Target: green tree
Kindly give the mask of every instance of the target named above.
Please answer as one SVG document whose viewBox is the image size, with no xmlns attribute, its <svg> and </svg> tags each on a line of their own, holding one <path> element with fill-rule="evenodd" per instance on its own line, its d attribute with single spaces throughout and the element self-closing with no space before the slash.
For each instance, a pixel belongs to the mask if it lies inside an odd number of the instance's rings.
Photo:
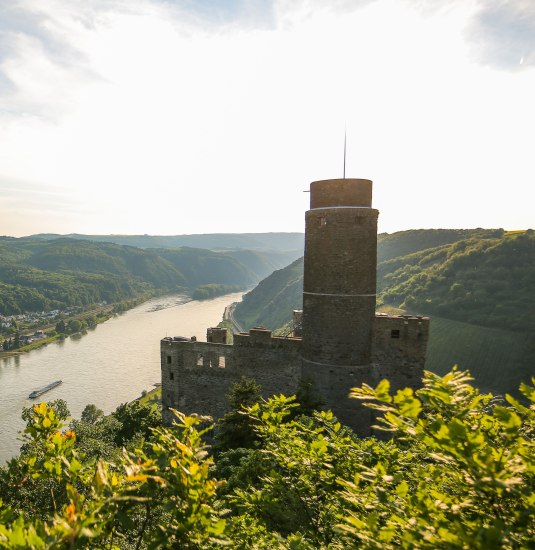
<svg viewBox="0 0 535 550">
<path fill-rule="evenodd" d="M 89 424 L 94 424 L 98 421 L 104 416 L 104 412 L 93 404 L 88 404 L 84 409 L 81 414 L 81 420 Z"/>
<path fill-rule="evenodd" d="M 153 429 L 161 426 L 161 413 L 151 405 L 143 403 L 139 401 L 135 401 L 131 403 L 126 403 L 119 405 L 113 414 L 114 418 L 121 423 L 121 427 L 117 431 L 115 435 L 115 443 L 120 446 L 124 445 L 135 437 L 139 437 L 148 438 L 151 434 Z"/>
<path fill-rule="evenodd" d="M 0 470 L 0 494 L 4 495 L 5 486 L 14 486 L 19 494 L 27 487 L 34 488 L 36 483 L 50 488 L 48 503 L 39 502 L 28 508 L 13 499 L 11 505 L 0 499 L 0 548 L 120 548 L 161 547 L 190 549 L 215 548 L 229 541 L 225 535 L 225 522 L 213 506 L 218 482 L 210 477 L 210 463 L 202 443 L 203 430 L 196 429 L 203 419 L 178 415 L 174 431 L 161 428 L 155 431 L 152 443 L 145 451 L 139 450 L 136 455 L 125 453 L 113 464 L 103 461 L 86 461 L 75 449 L 76 434 L 69 430 L 63 433 L 62 424 L 53 410 L 42 403 L 33 408 L 33 422 L 25 429 L 25 437 L 31 440 L 29 447 L 36 451 L 11 462 Z"/>
<path fill-rule="evenodd" d="M 80 320 L 76 319 L 70 319 L 67 324 L 67 332 L 71 333 L 75 333 L 80 331 L 81 329 L 82 331 L 83 326 Z"/>
<path fill-rule="evenodd" d="M 253 378 L 242 377 L 240 381 L 232 385 L 227 397 L 229 412 L 217 423 L 215 439 L 216 441 L 215 449 L 216 453 L 221 453 L 233 449 L 253 447 L 258 438 L 253 426 L 252 418 L 248 415 L 244 414 L 244 409 L 259 401 L 261 396 L 261 388 Z"/>
<path fill-rule="evenodd" d="M 306 378 L 302 378 L 299 383 L 296 394 L 296 397 L 298 405 L 293 413 L 311 416 L 316 411 L 320 410 L 324 407 L 325 402 L 318 391 L 312 379 Z"/>
<path fill-rule="evenodd" d="M 109 461 L 114 461 L 119 459 L 122 454 L 122 449 L 115 442 L 118 431 L 122 429 L 122 424 L 112 415 L 100 417 L 94 421 L 72 420 L 70 424 L 70 429 L 76 433 L 76 441 L 75 446 L 76 450 L 83 454 L 87 460 L 103 459 Z"/>
<path fill-rule="evenodd" d="M 87 326 L 87 327 L 91 328 L 96 326 L 97 324 L 97 320 L 95 316 L 93 315 L 88 315 L 84 320 Z"/>
<path fill-rule="evenodd" d="M 532 520 L 535 502 L 535 388 L 522 384 L 520 390 L 531 406 L 527 407 L 510 396 L 505 396 L 509 406 L 499 402 L 490 394 L 482 395 L 471 385 L 468 373 L 455 370 L 443 377 L 426 372 L 421 390 L 404 389 L 390 395 L 388 381 L 382 381 L 375 389 L 365 386 L 353 390 L 352 395 L 383 414 L 379 419 L 379 427 L 392 434 L 396 449 L 405 455 L 404 465 L 394 455 L 388 462 L 383 460 L 344 483 L 346 490 L 344 497 L 351 510 L 341 528 L 358 544 L 381 543 L 389 547 L 393 546 L 434 548 L 446 545 L 452 548 L 525 548 L 531 546 L 535 537 L 535 525 Z M 366 510 L 374 510 L 372 522 Z"/>
<path fill-rule="evenodd" d="M 391 395 L 388 382 L 353 389 L 351 394 L 378 412 L 378 426 L 390 433 L 390 439 L 359 438 L 342 426 L 329 411 L 312 412 L 312 416 L 295 415 L 296 397 L 275 396 L 245 409 L 258 438 L 255 449 L 234 449 L 221 454 L 217 461 L 226 461 L 229 484 L 242 477 L 229 491 L 213 477 L 215 470 L 204 443 L 208 417 L 189 417 L 176 413 L 176 424 L 172 429 L 158 427 L 132 451 L 117 449 L 110 460 L 96 455 L 85 456 L 73 430 L 65 431 L 56 409 L 43 403 L 30 408 L 25 435 L 25 451 L 0 470 L 0 548 L 157 548 L 214 549 L 218 547 L 311 550 L 317 548 L 411 549 L 416 548 L 486 549 L 531 548 L 535 539 L 535 387 L 521 385 L 524 404 L 507 395 L 505 401 L 481 394 L 471 386 L 469 375 L 455 370 L 442 378 L 427 372 L 420 390 L 402 389 Z M 96 430 L 108 420 L 120 424 L 112 415 L 92 424 L 74 420 L 89 439 L 98 436 Z"/>
</svg>

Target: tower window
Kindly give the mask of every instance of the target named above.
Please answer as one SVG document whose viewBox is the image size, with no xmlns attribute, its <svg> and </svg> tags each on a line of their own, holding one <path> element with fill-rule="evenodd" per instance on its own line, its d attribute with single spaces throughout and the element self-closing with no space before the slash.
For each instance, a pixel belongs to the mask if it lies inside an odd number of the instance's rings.
<svg viewBox="0 0 535 550">
<path fill-rule="evenodd" d="M 167 364 L 171 364 L 172 362 L 172 356 L 167 356 Z"/>
<path fill-rule="evenodd" d="M 225 358 L 224 356 L 220 356 L 218 362 L 218 366 L 221 368 L 225 368 Z"/>
<path fill-rule="evenodd" d="M 394 330 L 391 330 L 391 338 L 394 338 L 399 339 L 400 337 L 400 330 L 396 329 L 392 329 Z"/>
<path fill-rule="evenodd" d="M 203 366 L 203 355 L 201 354 L 199 354 L 197 358 L 197 366 Z"/>
<path fill-rule="evenodd" d="M 324 216 L 322 216 L 318 218 L 318 225 L 321 227 L 326 225 L 327 224 L 326 217 Z"/>
<path fill-rule="evenodd" d="M 170 380 L 174 380 L 174 373 L 172 372 L 170 372 L 169 375 Z"/>
</svg>

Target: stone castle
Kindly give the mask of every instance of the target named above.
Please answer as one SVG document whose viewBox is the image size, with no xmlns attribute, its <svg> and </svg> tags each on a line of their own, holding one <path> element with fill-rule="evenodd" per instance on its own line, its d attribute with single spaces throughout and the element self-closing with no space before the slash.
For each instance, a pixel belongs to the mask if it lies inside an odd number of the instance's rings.
<svg viewBox="0 0 535 550">
<path fill-rule="evenodd" d="M 363 179 L 337 179 L 313 182 L 310 187 L 310 210 L 306 212 L 303 307 L 302 316 L 298 313 L 298 328 L 292 337 L 279 337 L 262 327 L 253 328 L 247 333 L 236 333 L 232 345 L 226 343 L 226 329 L 208 328 L 206 343 L 183 337 L 165 337 L 161 343 L 162 402 L 164 422 L 171 423 L 170 407 L 186 413 L 206 414 L 218 418 L 226 413 L 226 397 L 231 385 L 245 376 L 256 379 L 265 397 L 282 393 L 288 395 L 295 394 L 302 381 L 311 382 L 325 404 L 340 420 L 361 435 L 367 435 L 371 432 L 372 413 L 356 400 L 347 398 L 351 388 L 365 383 L 374 386 L 383 378 L 389 379 L 394 390 L 405 387 L 419 387 L 423 373 L 429 330 L 429 317 L 397 316 L 376 313 L 377 226 L 378 210 L 372 208 L 372 181 Z"/>
</svg>

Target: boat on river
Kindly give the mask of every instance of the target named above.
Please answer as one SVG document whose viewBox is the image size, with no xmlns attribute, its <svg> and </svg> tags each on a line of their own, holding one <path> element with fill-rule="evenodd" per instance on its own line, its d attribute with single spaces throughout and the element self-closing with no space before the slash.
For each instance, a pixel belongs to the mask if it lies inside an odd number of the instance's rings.
<svg viewBox="0 0 535 550">
<path fill-rule="evenodd" d="M 62 383 L 61 379 L 57 381 L 53 382 L 39 389 L 32 391 L 29 395 L 29 399 L 34 399 L 38 397 L 56 387 Z"/>
</svg>

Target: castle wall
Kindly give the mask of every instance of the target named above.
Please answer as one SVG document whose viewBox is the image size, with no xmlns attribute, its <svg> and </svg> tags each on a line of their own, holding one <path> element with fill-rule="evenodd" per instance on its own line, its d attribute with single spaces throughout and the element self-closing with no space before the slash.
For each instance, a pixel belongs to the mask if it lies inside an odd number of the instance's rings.
<svg viewBox="0 0 535 550">
<path fill-rule="evenodd" d="M 196 413 L 217 418 L 222 417 L 227 411 L 227 403 L 226 396 L 232 384 L 238 382 L 243 376 L 253 378 L 262 388 L 263 396 L 268 397 L 280 393 L 291 394 L 296 392 L 300 376 L 300 339 L 271 337 L 271 331 L 252 329 L 249 334 L 234 334 L 234 345 L 166 338 L 161 341 L 162 395 L 163 418 L 165 423 L 170 423 L 173 417 L 169 410 L 171 407 L 188 414 Z"/>
<path fill-rule="evenodd" d="M 429 317 L 399 316 L 390 316 L 382 314 L 376 314 L 374 321 L 373 341 L 372 350 L 372 362 L 380 367 L 381 378 L 388 378 L 391 383 L 391 388 L 395 390 L 409 386 L 415 388 L 419 387 L 422 378 L 426 355 L 430 321 Z"/>
<path fill-rule="evenodd" d="M 312 381 L 315 389 L 327 409 L 331 410 L 341 423 L 350 427 L 358 434 L 362 436 L 370 436 L 373 415 L 370 409 L 366 408 L 357 400 L 348 398 L 351 388 L 360 386 L 364 383 L 375 386 L 381 378 L 376 365 L 371 364 L 359 366 L 329 365 L 303 360 L 302 365 L 302 379 Z"/>
<path fill-rule="evenodd" d="M 302 338 L 273 337 L 270 330 L 259 328 L 251 329 L 249 333 L 234 334 L 234 345 L 196 341 L 185 338 L 165 338 L 161 341 L 162 397 L 164 421 L 169 424 L 172 419 L 169 407 L 191 414 L 195 413 L 220 418 L 227 412 L 226 396 L 232 384 L 238 382 L 243 376 L 255 379 L 266 398 L 279 393 L 290 395 L 296 392 L 301 380 L 312 381 L 318 395 L 342 423 L 351 427 L 362 436 L 370 435 L 374 412 L 362 406 L 360 402 L 348 397 L 351 388 L 360 386 L 364 383 L 374 386 L 383 378 L 389 378 L 393 391 L 407 386 L 417 388 L 420 382 L 424 366 L 430 318 L 376 314 L 373 326 L 372 362 L 365 365 L 332 365 L 301 358 Z M 209 331 L 208 335 L 220 334 Z"/>
</svg>

